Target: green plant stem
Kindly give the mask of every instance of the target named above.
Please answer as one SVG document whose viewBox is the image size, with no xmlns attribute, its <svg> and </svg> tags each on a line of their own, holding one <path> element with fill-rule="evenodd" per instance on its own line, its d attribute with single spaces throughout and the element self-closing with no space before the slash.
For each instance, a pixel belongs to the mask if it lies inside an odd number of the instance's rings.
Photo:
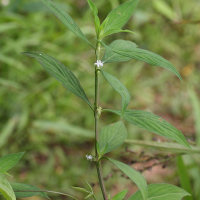
<svg viewBox="0 0 200 200">
<path fill-rule="evenodd" d="M 94 110 L 95 120 L 95 140 L 98 141 L 99 141 L 99 130 L 98 126 L 99 114 L 98 110 L 99 104 L 99 75 L 100 75 L 98 67 L 96 67 L 95 70 L 95 106 Z M 98 159 L 98 154 L 96 145 L 96 141 L 95 144 L 95 154 Z"/>
<path fill-rule="evenodd" d="M 99 160 L 98 162 L 98 157 L 99 157 L 97 149 L 96 141 L 99 141 L 99 129 L 98 125 L 99 119 L 101 113 L 99 111 L 99 79 L 100 71 L 98 67 L 96 65 L 95 70 L 95 105 L 94 111 L 95 119 L 95 156 L 97 161 L 96 164 L 97 172 L 99 181 L 103 196 L 104 200 L 108 200 L 105 187 L 101 170 L 101 164 Z M 99 60 L 100 56 L 100 54 L 101 46 L 99 42 L 97 42 L 96 51 L 95 50 L 96 55 L 96 59 Z"/>
</svg>

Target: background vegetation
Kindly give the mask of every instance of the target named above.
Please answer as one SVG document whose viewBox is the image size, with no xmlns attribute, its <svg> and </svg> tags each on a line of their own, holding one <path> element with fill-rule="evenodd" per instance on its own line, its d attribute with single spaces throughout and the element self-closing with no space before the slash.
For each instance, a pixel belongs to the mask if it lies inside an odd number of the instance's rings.
<svg viewBox="0 0 200 200">
<path fill-rule="evenodd" d="M 70 32 L 51 12 L 47 10 L 39 0 L 1 0 L 0 9 L 0 141 L 0 156 L 15 152 L 27 151 L 18 165 L 9 172 L 15 177 L 10 178 L 10 182 L 20 182 L 35 185 L 41 188 L 56 191 L 62 191 L 83 199 L 82 194 L 73 190 L 70 186 L 86 186 L 85 180 L 92 184 L 95 192 L 100 194 L 95 168 L 93 164 L 86 160 L 85 154 L 94 154 L 93 144 L 94 126 L 93 114 L 86 103 L 68 91 L 52 77 L 34 60 L 20 54 L 26 51 L 41 51 L 59 60 L 75 73 L 79 79 L 91 102 L 94 102 L 94 67 L 95 57 L 90 46 Z M 114 39 L 121 38 L 133 41 L 141 47 L 161 55 L 174 64 L 183 77 L 183 84 L 169 71 L 156 67 L 149 66 L 143 62 L 131 61 L 124 63 L 115 63 L 107 65 L 104 69 L 122 81 L 129 90 L 132 97 L 129 109 L 139 109 L 149 111 L 162 117 L 184 133 L 187 139 L 200 145 L 200 108 L 199 104 L 200 80 L 200 16 L 200 0 L 185 1 L 172 0 L 141 0 L 136 10 L 128 23 L 127 28 L 139 34 L 121 33 L 106 38 L 106 44 L 111 43 Z M 158 165 L 156 164 L 155 153 L 162 156 L 176 157 L 176 154 L 126 144 L 111 155 L 115 158 L 119 157 L 124 163 L 135 164 L 134 167 L 141 171 L 149 183 L 164 182 L 179 185 L 181 178 L 178 174 L 175 158 Z M 93 22 L 93 17 L 86 0 L 56 0 L 73 18 L 87 37 L 94 43 L 95 32 Z M 131 181 L 122 176 L 121 172 L 116 172 L 114 167 L 107 162 L 103 168 L 106 179 L 106 186 L 111 196 L 124 189 L 129 189 L 128 197 L 138 189 Z M 198 154 L 197 155 L 183 156 L 189 175 L 193 196 L 189 199 L 200 200 L 200 164 Z M 120 109 L 121 103 L 120 97 L 105 80 L 102 76 L 100 82 L 101 107 L 106 108 Z M 128 138 L 146 140 L 169 141 L 127 123 Z M 100 16 L 101 22 L 111 10 L 126 0 L 95 0 L 94 2 L 100 10 Z M 120 118 L 109 113 L 103 113 L 101 119 L 101 127 L 116 121 Z M 150 165 L 157 165 L 143 169 L 142 166 L 147 164 L 146 159 L 153 156 Z M 49 196 L 53 199 L 69 199 L 59 196 Z M 33 197 L 32 200 L 40 199 L 40 197 Z"/>
</svg>

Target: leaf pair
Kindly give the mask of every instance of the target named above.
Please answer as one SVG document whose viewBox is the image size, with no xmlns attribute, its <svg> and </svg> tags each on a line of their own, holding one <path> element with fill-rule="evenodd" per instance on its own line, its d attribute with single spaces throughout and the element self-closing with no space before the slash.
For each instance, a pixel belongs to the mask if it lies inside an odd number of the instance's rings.
<svg viewBox="0 0 200 200">
<path fill-rule="evenodd" d="M 16 200 L 16 197 L 12 188 L 10 184 L 7 180 L 3 175 L 0 175 L 0 193 L 8 200 Z"/>
<path fill-rule="evenodd" d="M 8 200 L 16 200 L 16 197 L 20 197 L 21 198 L 26 197 L 30 197 L 39 194 L 47 198 L 49 197 L 43 192 L 40 192 L 40 189 L 34 186 L 28 185 L 27 184 L 15 183 L 10 184 L 7 180 L 3 175 L 4 174 L 9 174 L 6 172 L 18 163 L 18 162 L 24 154 L 26 152 L 23 152 L 19 153 L 11 154 L 0 158 L 0 193 Z M 18 191 L 33 191 L 31 192 L 16 192 Z M 33 192 L 36 191 L 38 192 Z"/>
<path fill-rule="evenodd" d="M 129 93 L 125 86 L 116 78 L 108 73 L 102 70 L 101 71 L 102 73 L 106 79 L 110 84 L 122 97 L 122 107 L 121 111 L 115 110 L 111 110 L 107 109 L 102 111 L 109 111 L 114 113 L 120 116 L 126 120 L 127 121 L 141 128 L 145 129 L 149 131 L 157 134 L 171 139 L 174 140 L 188 148 L 190 148 L 190 147 L 184 136 L 180 131 L 160 117 L 153 114 L 149 112 L 138 110 L 126 110 L 127 107 L 131 98 Z M 101 133 L 100 136 L 101 138 Z"/>
<path fill-rule="evenodd" d="M 134 11 L 139 1 L 140 0 L 132 0 L 122 4 L 110 12 L 104 21 L 101 26 L 101 30 L 100 37 L 101 39 L 106 36 L 114 33 L 123 32 L 132 32 L 128 30 L 121 30 L 121 29 L 126 23 L 129 19 Z"/>
<path fill-rule="evenodd" d="M 7 155 L 5 156 L 0 158 L 0 193 L 8 200 L 16 200 L 16 198 L 13 190 L 10 184 L 7 180 L 3 175 L 3 174 L 7 174 L 8 175 L 7 171 L 13 167 L 15 165 L 16 165 L 21 158 L 25 152 L 20 152 L 22 153 L 18 153 Z"/>
<path fill-rule="evenodd" d="M 123 32 L 132 32 L 128 30 L 121 30 L 121 29 L 126 23 L 131 16 L 137 5 L 139 1 L 140 0 L 132 0 L 125 3 L 119 6 L 109 13 L 108 15 L 102 24 L 103 25 L 100 25 L 100 21 L 98 15 L 98 10 L 95 5 L 91 0 L 87 0 L 90 7 L 93 12 L 97 37 L 98 38 L 102 38 L 106 36 L 114 33 Z M 88 40 L 75 22 L 67 12 L 52 1 L 50 0 L 41 0 L 45 5 L 46 7 L 50 9 L 59 20 L 69 29 L 76 35 L 81 38 L 85 41 L 95 49 L 95 48 Z"/>
<path fill-rule="evenodd" d="M 96 34 L 97 32 L 97 38 L 101 39 L 106 36 L 109 35 L 116 33 L 123 32 L 128 32 L 133 33 L 132 31 L 126 30 L 121 30 L 121 29 L 126 23 L 131 16 L 137 5 L 139 1 L 140 0 L 132 0 L 125 3 L 119 6 L 110 12 L 102 24 L 100 26 L 100 21 L 98 15 L 98 10 L 95 5 L 91 0 L 87 0 L 90 7 L 93 12 L 95 24 Z"/>
</svg>

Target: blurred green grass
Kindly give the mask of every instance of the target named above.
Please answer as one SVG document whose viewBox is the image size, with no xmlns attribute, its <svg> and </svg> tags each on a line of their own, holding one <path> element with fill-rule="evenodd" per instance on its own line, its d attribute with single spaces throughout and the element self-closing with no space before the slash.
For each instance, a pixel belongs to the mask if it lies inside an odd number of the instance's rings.
<svg viewBox="0 0 200 200">
<path fill-rule="evenodd" d="M 35 185 L 42 188 L 69 193 L 79 198 L 83 198 L 82 194 L 72 190 L 70 186 L 86 186 L 85 179 L 90 183 L 96 183 L 97 179 L 94 166 L 85 159 L 85 154 L 93 154 L 93 133 L 94 125 L 93 114 L 86 104 L 68 91 L 52 77 L 34 60 L 19 54 L 26 51 L 41 51 L 59 60 L 72 70 L 79 79 L 92 104 L 94 100 L 94 65 L 95 59 L 93 50 L 84 42 L 71 33 L 64 25 L 37 0 L 11 0 L 7 6 L 3 5 L 6 1 L 2 0 L 0 6 L 0 104 L 0 140 L 1 156 L 11 153 L 26 151 L 25 155 L 19 164 L 9 172 L 14 176 L 10 181 L 15 182 L 22 182 Z M 120 38 L 133 41 L 141 47 L 161 55 L 174 64 L 183 77 L 183 84 L 170 72 L 160 68 L 150 66 L 142 62 L 132 60 L 125 63 L 116 63 L 105 65 L 104 70 L 112 74 L 122 81 L 130 92 L 132 99 L 128 109 L 141 109 L 151 111 L 167 120 L 183 132 L 188 139 L 194 140 L 199 137 L 198 118 L 198 112 L 193 113 L 199 104 L 200 78 L 199 74 L 200 64 L 199 20 L 200 4 L 199 0 L 185 1 L 173 0 L 175 1 L 166 0 L 164 9 L 158 4 L 158 0 L 141 0 L 134 14 L 125 27 L 137 33 L 141 36 L 125 33 L 115 34 L 105 39 L 106 44 Z M 62 1 L 57 0 L 73 18 L 87 37 L 93 44 L 95 33 L 93 23 L 93 17 L 86 0 L 75 0 Z M 100 84 L 101 108 L 109 108 L 120 109 L 121 101 L 120 97 L 101 76 Z M 129 195 L 134 191 L 131 183 L 117 174 L 106 182 L 107 189 L 112 195 L 119 190 L 129 188 Z M 108 1 L 96 0 L 95 2 L 100 10 L 100 18 L 102 22 L 110 10 L 126 1 L 112 0 Z M 155 135 L 126 123 L 128 131 L 128 138 L 152 140 Z M 118 120 L 119 117 L 103 112 L 100 123 L 101 127 Z M 200 176 L 196 176 L 192 168 L 191 177 L 193 184 L 195 199 L 199 200 L 200 194 L 198 187 Z M 176 168 L 173 164 L 169 167 L 172 171 L 171 180 L 167 179 L 169 183 L 178 184 Z M 113 166 L 108 163 L 103 167 L 105 176 L 109 174 Z M 126 145 L 110 155 L 114 157 L 121 157 L 120 153 Z M 198 163 L 194 158 L 191 162 L 191 156 L 188 162 L 187 158 L 185 163 Z M 52 199 L 69 199 L 58 196 L 53 196 Z M 94 187 L 95 192 L 99 192 L 99 187 Z M 140 151 L 144 148 L 131 147 Z M 159 182 L 163 182 L 166 180 L 164 176 Z"/>
</svg>

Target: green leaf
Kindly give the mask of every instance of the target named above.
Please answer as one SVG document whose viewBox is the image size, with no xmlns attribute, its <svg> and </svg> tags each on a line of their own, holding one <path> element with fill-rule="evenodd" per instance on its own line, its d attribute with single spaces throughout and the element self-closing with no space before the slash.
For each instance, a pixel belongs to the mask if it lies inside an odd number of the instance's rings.
<svg viewBox="0 0 200 200">
<path fill-rule="evenodd" d="M 104 155 L 105 154 L 106 154 L 108 147 L 108 142 L 105 147 L 104 145 L 104 147 L 100 153 L 100 156 Z"/>
<path fill-rule="evenodd" d="M 176 143 L 162 142 L 151 141 L 141 140 L 133 140 L 128 139 L 124 141 L 126 142 L 124 143 L 131 144 L 132 144 L 140 146 L 148 147 L 158 149 L 169 152 L 181 153 L 192 154 L 200 154 L 200 147 L 190 145 L 191 149 L 187 148 L 182 145 Z"/>
<path fill-rule="evenodd" d="M 121 115 L 123 115 L 131 99 L 131 97 L 128 90 L 127 89 L 119 80 L 110 74 L 102 70 L 101 71 L 102 73 L 105 78 L 114 89 L 115 90 L 120 94 L 122 98 L 122 102 Z"/>
<path fill-rule="evenodd" d="M 103 42 L 99 41 L 100 43 L 104 45 L 107 51 L 112 51 L 122 56 L 138 60 L 144 61 L 151 65 L 155 66 L 159 66 L 169 70 L 170 71 L 176 75 L 182 82 L 182 79 L 180 75 L 174 66 L 168 61 L 162 57 L 154 53 L 143 49 L 135 48 L 134 49 L 135 45 L 134 43 L 132 47 L 131 45 L 124 49 L 124 46 L 125 45 L 127 44 L 127 41 L 121 42 L 117 49 L 111 47 L 104 44 Z M 124 45 L 122 44 L 124 43 Z"/>
<path fill-rule="evenodd" d="M 191 148 L 188 143 L 183 134 L 177 129 L 169 123 L 162 118 L 149 112 L 144 111 L 140 110 L 126 110 L 123 116 L 124 119 L 129 122 L 141 128 L 145 129 L 149 131 L 176 141 L 177 142 L 185 146 L 186 147 Z M 121 112 L 117 110 L 106 110 L 114 113 L 120 116 L 121 116 Z"/>
<path fill-rule="evenodd" d="M 98 10 L 95 5 L 91 0 L 87 0 L 90 7 L 93 12 L 95 25 L 96 35 L 97 33 L 97 39 L 99 35 L 100 24 L 100 21 L 98 15 Z"/>
<path fill-rule="evenodd" d="M 181 187 L 186 191 L 191 194 L 192 192 L 192 190 L 189 177 L 188 174 L 188 172 L 183 160 L 182 156 L 178 156 L 177 159 L 177 163 L 179 178 L 180 179 Z M 193 200 L 192 196 L 187 196 L 183 198 L 185 199 L 183 200 Z"/>
<path fill-rule="evenodd" d="M 6 172 L 3 172 L 3 174 L 5 174 L 11 177 L 13 177 L 13 176 Z"/>
<path fill-rule="evenodd" d="M 184 190 L 173 185 L 167 184 L 152 184 L 148 185 L 148 199 L 146 200 L 181 200 L 184 196 L 191 195 L 185 191 Z M 138 191 L 133 195 L 127 200 L 143 200 L 142 195 L 140 191 Z"/>
<path fill-rule="evenodd" d="M 134 34 L 138 35 L 138 34 L 129 30 L 116 29 L 113 29 L 109 30 L 103 35 L 100 37 L 102 38 L 109 35 L 116 33 L 118 33 L 125 32 Z"/>
<path fill-rule="evenodd" d="M 90 194 L 83 199 L 87 199 L 93 196 L 93 194 Z"/>
<path fill-rule="evenodd" d="M 147 200 L 148 193 L 147 189 L 147 185 L 146 181 L 142 175 L 137 171 L 131 167 L 121 162 L 108 158 L 104 157 L 106 159 L 110 161 L 115 165 L 122 171 L 137 185 L 140 190 L 142 194 L 142 199 Z"/>
<path fill-rule="evenodd" d="M 102 30 L 101 36 L 102 35 L 107 35 L 108 31 L 111 30 L 115 29 L 120 29 L 124 26 L 131 16 L 137 5 L 139 1 L 140 0 L 131 0 L 119 6 L 109 13 L 105 20 L 104 21 L 101 26 Z"/>
<path fill-rule="evenodd" d="M 73 187 L 72 185 L 72 188 L 78 191 L 85 192 L 86 193 L 90 193 L 90 192 L 83 188 L 77 187 Z"/>
<path fill-rule="evenodd" d="M 45 6 L 49 8 L 60 21 L 69 29 L 76 35 L 83 39 L 84 40 L 89 44 L 95 49 L 95 48 L 87 39 L 78 26 L 70 16 L 67 12 L 52 1 L 50 0 L 41 0 L 45 5 Z"/>
<path fill-rule="evenodd" d="M 21 198 L 31 197 L 37 195 L 41 195 L 46 198 L 50 199 L 42 190 L 34 186 L 26 184 L 18 183 L 11 183 L 11 185 L 15 193 L 16 197 Z M 25 192 L 20 192 L 20 191 L 24 191 Z"/>
<path fill-rule="evenodd" d="M 8 200 L 16 200 L 16 198 L 13 190 L 10 184 L 7 180 L 8 179 L 4 178 L 1 174 L 0 177 L 0 193 Z"/>
<path fill-rule="evenodd" d="M 138 47 L 137 46 L 134 42 L 128 41 L 123 40 L 119 39 L 120 40 L 116 40 L 112 42 L 109 46 L 109 48 L 106 48 L 106 50 L 104 54 L 104 58 L 103 56 L 102 62 L 104 62 L 104 64 L 114 62 L 118 62 L 127 61 L 131 60 L 131 58 L 124 56 L 120 55 L 112 50 L 113 49 L 119 50 L 120 49 L 125 51 L 131 49 L 133 50 Z"/>
<path fill-rule="evenodd" d="M 122 191 L 115 195 L 113 199 L 111 200 L 122 200 L 125 196 L 128 191 L 129 190 L 125 190 L 123 191 Z"/>
<path fill-rule="evenodd" d="M 99 142 L 96 140 L 96 145 L 97 153 L 100 154 Z"/>
<path fill-rule="evenodd" d="M 87 0 L 87 1 L 89 5 L 89 6 L 93 12 L 94 15 L 97 15 L 98 14 L 98 10 L 94 3 L 93 4 L 92 0 Z"/>
<path fill-rule="evenodd" d="M 60 62 L 54 58 L 43 53 L 39 52 L 23 52 L 25 53 L 21 53 L 30 57 L 34 57 L 43 67 L 47 72 L 48 72 L 65 87 L 70 91 L 82 99 L 89 105 L 91 109 L 93 109 L 82 87 L 81 86 L 79 81 L 75 75 L 67 68 Z"/>
<path fill-rule="evenodd" d="M 86 182 L 90 189 L 93 194 L 93 189 L 91 185 L 86 181 Z"/>
<path fill-rule="evenodd" d="M 119 122 L 112 124 L 109 125 L 102 128 L 100 132 L 99 139 L 99 145 L 101 152 L 108 143 L 107 151 L 105 153 L 111 152 L 112 151 L 119 147 L 124 141 L 127 137 L 127 132 L 125 127 L 122 121 L 119 121 Z"/>
<path fill-rule="evenodd" d="M 0 173 L 4 173 L 10 169 L 15 165 L 16 165 L 21 158 L 24 154 L 26 152 L 22 152 L 18 153 L 10 154 L 0 158 Z"/>
</svg>

